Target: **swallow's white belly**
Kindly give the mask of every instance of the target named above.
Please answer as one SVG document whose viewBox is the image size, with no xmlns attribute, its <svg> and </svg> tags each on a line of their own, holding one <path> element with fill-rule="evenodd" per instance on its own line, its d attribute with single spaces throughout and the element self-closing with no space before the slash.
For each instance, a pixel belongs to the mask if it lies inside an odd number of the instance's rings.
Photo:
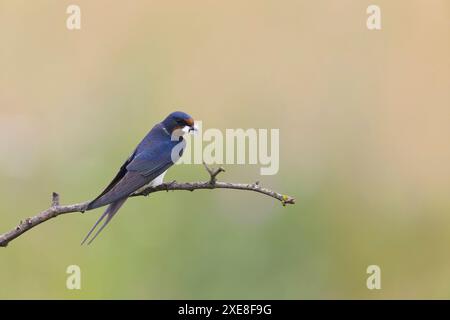
<svg viewBox="0 0 450 320">
<path fill-rule="evenodd" d="M 147 184 L 142 187 L 135 192 L 138 193 L 145 189 L 149 187 L 155 187 L 163 183 L 163 180 L 165 175 L 167 171 L 167 170 Z"/>
</svg>

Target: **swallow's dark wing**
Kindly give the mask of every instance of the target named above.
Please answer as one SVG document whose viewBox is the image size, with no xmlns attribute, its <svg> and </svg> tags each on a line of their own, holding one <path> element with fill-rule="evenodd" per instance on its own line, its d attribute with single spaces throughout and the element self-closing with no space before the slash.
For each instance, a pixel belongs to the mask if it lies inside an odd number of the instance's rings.
<svg viewBox="0 0 450 320">
<path fill-rule="evenodd" d="M 126 168 L 131 162 L 134 158 L 136 154 L 136 149 L 132 154 L 123 164 L 120 168 L 119 171 L 113 179 L 108 185 L 102 192 L 101 194 L 97 196 L 98 197 L 91 201 L 90 205 L 103 196 L 107 193 L 124 177 L 127 172 Z M 91 209 L 89 205 L 88 209 Z"/>
<path fill-rule="evenodd" d="M 93 209 L 113 202 L 128 196 L 151 181 L 169 168 L 173 164 L 171 157 L 172 146 L 169 144 L 153 144 L 151 149 L 140 152 L 135 152 L 125 164 L 121 168 L 119 172 L 103 193 L 89 204 L 88 209 Z"/>
<path fill-rule="evenodd" d="M 154 146 L 149 150 L 137 154 L 133 159 L 126 167 L 127 171 L 131 173 L 135 172 L 147 178 L 151 181 L 165 171 L 180 158 L 186 145 L 186 141 L 182 137 L 179 143 L 171 141 L 167 143 L 162 143 Z"/>
</svg>

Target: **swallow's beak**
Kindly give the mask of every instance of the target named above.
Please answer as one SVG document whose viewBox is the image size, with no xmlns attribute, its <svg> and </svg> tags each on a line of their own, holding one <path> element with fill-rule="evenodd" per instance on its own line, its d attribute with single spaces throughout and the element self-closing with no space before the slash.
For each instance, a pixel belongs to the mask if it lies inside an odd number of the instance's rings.
<svg viewBox="0 0 450 320">
<path fill-rule="evenodd" d="M 197 127 L 193 118 L 187 118 L 189 119 L 185 119 L 187 131 L 187 133 L 191 133 L 191 131 L 194 135 L 198 130 Z"/>
<path fill-rule="evenodd" d="M 198 129 L 196 125 L 194 124 L 190 126 L 189 125 L 189 129 L 188 132 L 191 133 L 192 131 L 192 134 L 196 134 L 198 131 Z"/>
</svg>

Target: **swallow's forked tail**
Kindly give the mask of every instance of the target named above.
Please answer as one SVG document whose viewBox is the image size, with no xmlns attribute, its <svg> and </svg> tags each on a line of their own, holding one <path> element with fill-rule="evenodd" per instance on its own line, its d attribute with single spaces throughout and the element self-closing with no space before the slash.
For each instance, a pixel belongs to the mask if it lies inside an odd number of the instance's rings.
<svg viewBox="0 0 450 320">
<path fill-rule="evenodd" d="M 95 234 L 92 239 L 89 240 L 88 245 L 92 243 L 93 241 L 110 221 L 114 216 L 127 199 L 126 197 L 124 198 L 116 201 L 112 203 L 108 206 L 106 210 L 101 216 L 90 230 L 86 236 L 81 243 L 81 245 L 83 245 L 93 232 L 101 221 L 106 217 L 105 221 L 100 228 Z"/>
</svg>

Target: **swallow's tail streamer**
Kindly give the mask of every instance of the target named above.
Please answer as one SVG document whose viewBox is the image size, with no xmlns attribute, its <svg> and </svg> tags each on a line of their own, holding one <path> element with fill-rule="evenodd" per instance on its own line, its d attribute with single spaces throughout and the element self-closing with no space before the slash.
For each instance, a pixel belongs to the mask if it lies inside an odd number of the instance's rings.
<svg viewBox="0 0 450 320">
<path fill-rule="evenodd" d="M 92 238 L 87 244 L 90 245 L 99 234 L 106 226 L 114 216 L 127 199 L 127 197 L 124 198 L 116 201 L 110 204 L 102 215 L 90 230 L 86 236 L 81 243 L 82 246 L 85 243 L 92 233 L 103 219 L 106 217 L 105 221 L 98 230 Z"/>
</svg>

